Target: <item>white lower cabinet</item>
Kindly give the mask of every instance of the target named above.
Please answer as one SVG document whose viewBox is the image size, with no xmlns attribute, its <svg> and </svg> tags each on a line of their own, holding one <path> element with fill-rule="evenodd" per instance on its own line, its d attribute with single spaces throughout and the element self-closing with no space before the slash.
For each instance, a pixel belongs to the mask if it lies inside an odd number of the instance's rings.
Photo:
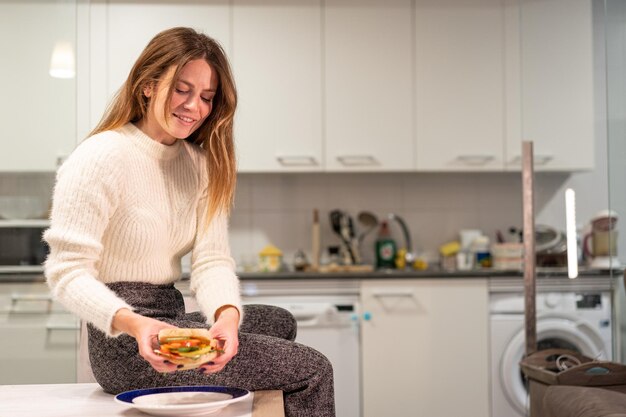
<svg viewBox="0 0 626 417">
<path fill-rule="evenodd" d="M 468 279 L 421 279 L 392 279 L 362 280 L 360 285 L 361 377 L 362 417 L 405 417 L 411 415 L 442 417 L 458 415 L 480 417 L 489 416 L 488 293 L 487 279 L 476 278 Z M 0 285 L 0 331 L 5 339 L 12 344 L 18 343 L 19 348 L 0 358 L 0 384 L 59 383 L 75 383 L 79 329 L 78 320 L 52 299 L 45 282 L 32 283 L 5 283 Z"/>
<path fill-rule="evenodd" d="M 78 343 L 79 326 L 76 317 L 66 311 L 58 304 L 53 302 L 46 283 L 27 283 L 21 284 L 5 283 L 0 285 L 0 332 L 6 344 L 6 353 L 0 357 L 0 385 L 15 384 L 69 383 L 76 382 L 76 355 Z"/>
<path fill-rule="evenodd" d="M 366 280 L 361 283 L 363 417 L 395 417 L 418 416 L 441 417 L 459 416 L 484 417 L 489 415 L 488 291 L 487 279 L 442 279 Z"/>
</svg>

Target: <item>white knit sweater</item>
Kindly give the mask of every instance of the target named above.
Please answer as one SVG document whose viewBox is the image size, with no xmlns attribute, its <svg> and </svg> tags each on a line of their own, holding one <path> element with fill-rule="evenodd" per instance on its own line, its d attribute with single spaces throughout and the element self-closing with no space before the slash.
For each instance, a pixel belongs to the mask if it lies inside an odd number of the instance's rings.
<svg viewBox="0 0 626 417">
<path fill-rule="evenodd" d="M 181 257 L 192 250 L 192 263 L 190 287 L 209 323 L 213 323 L 215 311 L 222 305 L 234 305 L 241 311 L 239 284 L 229 250 L 227 216 L 219 214 L 206 226 L 207 173 L 204 150 L 183 140 L 169 146 L 154 141 L 131 123 L 117 130 L 100 133 L 82 142 L 58 171 L 54 193 L 50 227 L 43 236 L 50 247 L 50 254 L 45 263 L 45 276 L 54 296 L 69 310 L 111 336 L 119 334 L 111 328 L 113 316 L 121 308 L 133 309 L 103 284 L 124 281 L 168 284 L 177 281 L 181 275 Z"/>
</svg>

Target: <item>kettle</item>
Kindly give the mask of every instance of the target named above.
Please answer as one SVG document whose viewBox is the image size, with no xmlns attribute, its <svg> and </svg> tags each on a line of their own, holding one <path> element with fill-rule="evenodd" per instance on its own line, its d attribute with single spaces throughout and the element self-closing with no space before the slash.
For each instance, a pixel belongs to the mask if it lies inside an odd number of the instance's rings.
<svg viewBox="0 0 626 417">
<path fill-rule="evenodd" d="M 620 266 L 620 262 L 617 256 L 617 240 L 618 232 L 616 228 L 618 219 L 618 215 L 615 211 L 609 210 L 604 210 L 597 213 L 590 221 L 589 228 L 589 232 L 584 235 L 582 245 L 583 252 L 591 268 L 604 269 L 609 269 Z"/>
</svg>

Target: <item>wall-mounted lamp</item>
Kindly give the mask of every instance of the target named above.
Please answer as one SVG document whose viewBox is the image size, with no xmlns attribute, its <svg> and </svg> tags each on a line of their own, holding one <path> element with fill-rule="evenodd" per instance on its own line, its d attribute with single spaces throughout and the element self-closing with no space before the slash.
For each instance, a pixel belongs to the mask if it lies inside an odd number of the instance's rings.
<svg viewBox="0 0 626 417">
<path fill-rule="evenodd" d="M 71 42 L 60 41 L 55 44 L 52 54 L 49 73 L 52 77 L 56 78 L 69 79 L 74 78 L 76 74 L 75 69 L 75 59 L 74 52 Z"/>
</svg>

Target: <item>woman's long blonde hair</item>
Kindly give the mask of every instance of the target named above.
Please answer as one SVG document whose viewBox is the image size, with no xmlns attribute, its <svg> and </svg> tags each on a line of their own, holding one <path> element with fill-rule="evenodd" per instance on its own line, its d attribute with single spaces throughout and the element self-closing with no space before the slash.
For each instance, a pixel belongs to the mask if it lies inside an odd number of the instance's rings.
<svg viewBox="0 0 626 417">
<path fill-rule="evenodd" d="M 178 27 L 159 32 L 148 44 L 135 63 L 127 79 L 110 104 L 101 121 L 89 135 L 109 130 L 116 129 L 130 122 L 135 122 L 147 116 L 148 100 L 143 91 L 148 86 L 156 84 L 173 65 L 175 69 L 172 81 L 176 80 L 181 69 L 187 62 L 198 59 L 204 59 L 218 75 L 218 88 L 213 100 L 213 108 L 208 118 L 187 140 L 199 145 L 206 150 L 209 183 L 208 187 L 208 220 L 218 212 L 223 211 L 229 214 L 232 207 L 236 182 L 236 167 L 235 148 L 233 136 L 233 123 L 237 100 L 237 94 L 231 70 L 224 51 L 217 41 L 190 28 Z M 174 87 L 174 82 L 169 86 L 166 103 L 170 101 Z M 170 111 L 166 105 L 164 117 Z"/>
</svg>

